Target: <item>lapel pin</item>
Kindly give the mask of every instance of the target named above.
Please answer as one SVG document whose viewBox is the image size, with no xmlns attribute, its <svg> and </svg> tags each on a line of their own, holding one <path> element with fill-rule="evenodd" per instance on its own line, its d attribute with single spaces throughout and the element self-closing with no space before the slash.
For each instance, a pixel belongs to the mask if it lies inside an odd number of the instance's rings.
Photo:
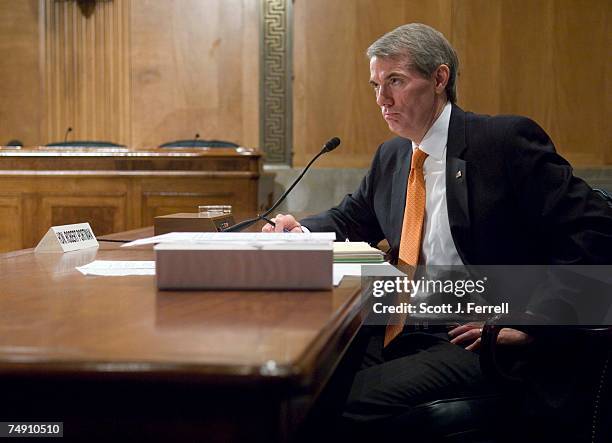
<svg viewBox="0 0 612 443">
<path fill-rule="evenodd" d="M 456 179 L 458 179 L 462 177 L 462 173 L 460 169 L 459 171 L 457 171 L 456 175 Z"/>
</svg>

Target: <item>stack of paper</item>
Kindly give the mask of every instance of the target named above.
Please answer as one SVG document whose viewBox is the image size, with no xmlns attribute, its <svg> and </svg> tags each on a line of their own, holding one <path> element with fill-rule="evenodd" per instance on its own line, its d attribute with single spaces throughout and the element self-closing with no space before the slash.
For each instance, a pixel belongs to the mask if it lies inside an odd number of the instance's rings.
<svg viewBox="0 0 612 443">
<path fill-rule="evenodd" d="M 364 242 L 334 242 L 333 247 L 333 259 L 335 263 L 380 263 L 384 261 L 384 253 Z"/>
<path fill-rule="evenodd" d="M 122 245 L 121 247 L 139 246 L 151 244 L 183 244 L 197 245 L 201 248 L 218 249 L 317 249 L 321 248 L 326 249 L 331 248 L 331 244 L 336 238 L 335 233 L 326 232 L 306 233 L 237 233 L 215 232 L 174 232 L 136 240 Z"/>
<path fill-rule="evenodd" d="M 155 261 L 113 261 L 97 260 L 83 266 L 77 267 L 75 268 L 84 275 L 109 276 L 119 276 L 142 275 L 155 275 Z"/>
</svg>

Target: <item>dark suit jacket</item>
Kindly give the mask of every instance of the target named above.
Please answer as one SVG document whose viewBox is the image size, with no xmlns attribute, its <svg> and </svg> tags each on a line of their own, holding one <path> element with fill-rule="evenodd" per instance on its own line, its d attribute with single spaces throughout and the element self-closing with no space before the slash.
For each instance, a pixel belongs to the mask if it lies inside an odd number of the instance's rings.
<svg viewBox="0 0 612 443">
<path fill-rule="evenodd" d="M 530 119 L 517 116 L 488 116 L 465 112 L 453 104 L 448 135 L 446 169 L 446 196 L 451 233 L 458 252 L 465 264 L 612 264 L 612 211 L 603 198 L 592 190 L 584 181 L 573 176 L 571 167 L 555 150 L 553 143 L 543 129 Z M 335 231 L 340 239 L 360 240 L 375 244 L 384 239 L 388 240 L 393 258 L 397 259 L 411 157 L 411 141 L 398 137 L 381 144 L 375 155 L 370 169 L 355 193 L 347 195 L 339 205 L 323 213 L 305 219 L 300 222 L 312 231 Z"/>
</svg>

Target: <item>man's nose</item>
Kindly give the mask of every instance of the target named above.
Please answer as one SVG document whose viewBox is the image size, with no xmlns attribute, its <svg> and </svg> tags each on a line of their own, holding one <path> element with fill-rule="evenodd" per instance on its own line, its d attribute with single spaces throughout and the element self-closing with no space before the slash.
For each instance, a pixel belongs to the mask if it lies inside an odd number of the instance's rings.
<svg viewBox="0 0 612 443">
<path fill-rule="evenodd" d="M 377 96 L 376 99 L 377 105 L 381 107 L 386 106 L 390 106 L 393 102 L 392 97 L 389 93 L 388 88 L 385 87 L 381 85 L 377 92 Z"/>
</svg>

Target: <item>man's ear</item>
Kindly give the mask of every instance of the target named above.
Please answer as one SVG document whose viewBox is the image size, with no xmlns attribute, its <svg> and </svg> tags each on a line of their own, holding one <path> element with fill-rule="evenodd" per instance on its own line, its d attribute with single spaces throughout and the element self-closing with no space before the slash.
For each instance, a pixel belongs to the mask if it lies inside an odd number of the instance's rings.
<svg viewBox="0 0 612 443">
<path fill-rule="evenodd" d="M 440 93 L 444 92 L 449 80 L 450 76 L 450 71 L 449 67 L 445 64 L 441 64 L 436 69 L 433 74 L 435 82 L 435 87 L 436 93 Z"/>
</svg>

